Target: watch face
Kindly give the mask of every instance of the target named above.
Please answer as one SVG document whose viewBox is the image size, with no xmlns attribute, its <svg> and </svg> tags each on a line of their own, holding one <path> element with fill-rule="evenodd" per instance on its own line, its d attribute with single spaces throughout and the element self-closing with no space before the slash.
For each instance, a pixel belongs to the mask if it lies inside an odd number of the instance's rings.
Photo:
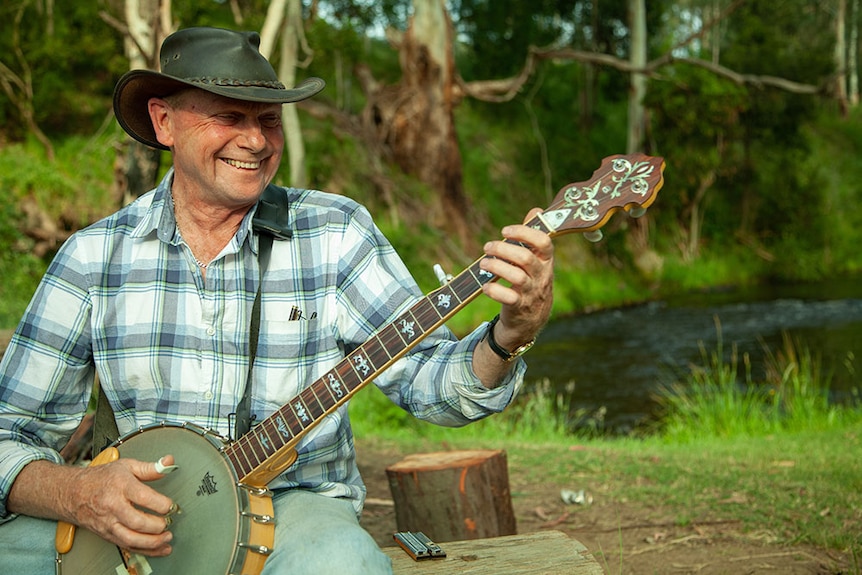
<svg viewBox="0 0 862 575">
<path fill-rule="evenodd" d="M 522 355 L 532 348 L 536 340 L 534 340 L 522 345 L 516 349 L 511 353 L 511 360 Z"/>
</svg>

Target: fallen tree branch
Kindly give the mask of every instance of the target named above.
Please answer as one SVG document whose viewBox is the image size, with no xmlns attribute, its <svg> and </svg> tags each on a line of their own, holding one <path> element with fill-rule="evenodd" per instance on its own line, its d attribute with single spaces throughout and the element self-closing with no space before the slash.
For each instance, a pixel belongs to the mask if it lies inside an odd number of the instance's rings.
<svg viewBox="0 0 862 575">
<path fill-rule="evenodd" d="M 670 52 L 649 62 L 643 67 L 634 66 L 628 60 L 607 54 L 566 48 L 544 47 L 530 46 L 524 66 L 518 74 L 509 78 L 466 82 L 460 77 L 456 78 L 457 86 L 462 95 L 489 102 L 504 102 L 513 99 L 534 73 L 538 62 L 548 60 L 569 60 L 594 65 L 607 67 L 627 73 L 640 73 L 655 78 L 661 68 L 675 64 L 684 64 L 703 68 L 718 76 L 728 79 L 739 85 L 750 85 L 760 89 L 770 87 L 797 94 L 818 94 L 827 92 L 828 81 L 821 85 L 806 84 L 783 78 L 766 75 L 743 74 L 721 65 L 702 59 L 675 56 Z"/>
</svg>

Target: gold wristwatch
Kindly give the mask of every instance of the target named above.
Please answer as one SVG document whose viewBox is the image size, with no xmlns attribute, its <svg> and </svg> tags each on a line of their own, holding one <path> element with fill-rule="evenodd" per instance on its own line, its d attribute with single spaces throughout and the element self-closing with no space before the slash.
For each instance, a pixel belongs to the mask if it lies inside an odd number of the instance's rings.
<svg viewBox="0 0 862 575">
<path fill-rule="evenodd" d="M 505 361 L 510 362 L 527 352 L 536 343 L 534 339 L 518 347 L 514 350 L 510 352 L 501 347 L 496 341 L 494 337 L 494 327 L 498 322 L 500 317 L 498 313 L 491 321 L 488 326 L 486 337 L 491 350 Z"/>
</svg>

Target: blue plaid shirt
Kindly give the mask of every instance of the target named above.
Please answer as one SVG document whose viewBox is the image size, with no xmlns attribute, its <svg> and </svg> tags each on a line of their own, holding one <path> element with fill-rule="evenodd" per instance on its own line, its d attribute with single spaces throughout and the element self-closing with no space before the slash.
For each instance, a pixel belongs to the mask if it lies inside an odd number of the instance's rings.
<svg viewBox="0 0 862 575">
<path fill-rule="evenodd" d="M 95 372 L 113 408 L 121 435 L 158 422 L 190 422 L 228 437 L 232 418 L 248 377 L 250 314 L 259 282 L 257 236 L 251 233 L 251 211 L 236 235 L 202 275 L 177 230 L 169 191 L 173 176 L 170 172 L 157 188 L 116 213 L 73 235 L 62 247 L 41 282 L 0 365 L 0 517 L 7 517 L 6 499 L 17 473 L 29 462 L 41 459 L 62 462 L 58 453 L 78 426 L 91 396 Z M 262 286 L 262 319 L 253 381 L 252 413 L 261 421 L 331 369 L 350 352 L 423 296 L 414 280 L 364 208 L 349 198 L 310 190 L 288 189 L 292 239 L 275 241 Z M 501 387 L 485 390 L 471 369 L 472 351 L 485 333 L 483 325 L 459 342 L 445 327 L 437 330 L 374 381 L 390 399 L 417 417 L 446 426 L 458 426 L 501 410 L 511 401 L 522 381 L 525 367 L 520 360 Z M 298 445 L 298 461 L 269 485 L 273 488 L 299 487 L 353 500 L 359 513 L 366 493 L 355 463 L 352 434 L 345 404 L 309 432 Z"/>
</svg>

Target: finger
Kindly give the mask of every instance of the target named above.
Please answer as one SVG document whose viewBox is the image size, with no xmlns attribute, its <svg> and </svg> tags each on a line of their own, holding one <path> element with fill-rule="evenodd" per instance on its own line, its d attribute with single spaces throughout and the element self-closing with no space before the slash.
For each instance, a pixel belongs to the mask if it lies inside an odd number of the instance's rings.
<svg viewBox="0 0 862 575">
<path fill-rule="evenodd" d="M 490 256 L 483 259 L 479 265 L 481 269 L 497 276 L 501 279 L 513 285 L 522 285 L 529 280 L 530 261 L 533 256 L 523 248 L 510 249 L 511 246 L 491 246 L 486 249 L 486 254 Z"/>
<path fill-rule="evenodd" d="M 483 293 L 493 300 L 505 306 L 513 306 L 519 302 L 520 296 L 514 289 L 505 286 L 498 283 L 487 283 L 482 286 Z"/>
<path fill-rule="evenodd" d="M 480 267 L 495 274 L 493 259 L 496 258 L 520 268 L 527 269 L 534 264 L 537 257 L 530 247 L 526 245 L 522 245 L 517 239 L 511 240 L 519 243 L 512 243 L 509 241 L 490 241 L 485 244 L 484 248 L 485 254 L 492 259 L 486 258 L 481 262 Z M 503 266 L 499 269 L 505 269 Z"/>
<path fill-rule="evenodd" d="M 553 253 L 553 244 L 549 235 L 542 231 L 525 226 L 519 225 L 514 225 L 503 228 L 502 232 L 509 245 L 515 245 L 526 248 L 543 261 L 551 260 Z"/>
<path fill-rule="evenodd" d="M 164 530 L 155 534 L 142 533 L 121 525 L 119 525 L 114 534 L 117 540 L 113 541 L 122 547 L 122 548 L 131 552 L 151 556 L 167 556 L 172 550 L 171 543 L 173 535 L 170 531 Z"/>
<path fill-rule="evenodd" d="M 142 504 L 133 503 L 117 513 L 117 519 L 118 523 L 129 530 L 140 534 L 155 535 L 161 534 L 168 530 L 173 519 L 171 511 L 174 507 L 170 508 L 167 513 L 161 513 L 144 508 Z"/>
<path fill-rule="evenodd" d="M 169 498 L 147 483 L 163 478 L 167 474 L 173 472 L 177 467 L 172 456 L 168 455 L 155 462 L 146 462 L 134 460 L 127 460 L 135 477 L 141 481 L 129 487 L 127 494 L 129 502 L 138 507 L 162 516 L 167 515 L 174 507 L 174 502 Z"/>
<path fill-rule="evenodd" d="M 526 225 L 534 218 L 544 211 L 540 208 L 534 207 L 527 214 L 522 223 Z"/>
</svg>

